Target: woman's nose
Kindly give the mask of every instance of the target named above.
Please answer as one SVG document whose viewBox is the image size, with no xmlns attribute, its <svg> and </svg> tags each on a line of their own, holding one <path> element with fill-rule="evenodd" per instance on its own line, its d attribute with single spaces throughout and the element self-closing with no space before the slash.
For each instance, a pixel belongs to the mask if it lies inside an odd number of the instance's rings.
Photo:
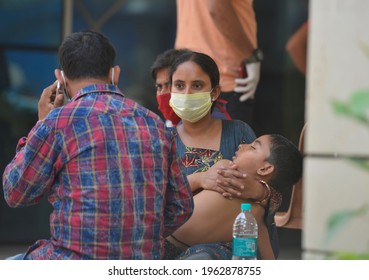
<svg viewBox="0 0 369 280">
<path fill-rule="evenodd" d="M 191 88 L 192 87 L 185 87 L 183 91 L 184 94 L 191 94 L 192 93 Z"/>
</svg>

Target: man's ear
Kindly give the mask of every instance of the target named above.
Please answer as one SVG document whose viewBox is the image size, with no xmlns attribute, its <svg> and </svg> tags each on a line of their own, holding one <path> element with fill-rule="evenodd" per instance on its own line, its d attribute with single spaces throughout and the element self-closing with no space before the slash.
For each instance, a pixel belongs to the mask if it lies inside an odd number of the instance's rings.
<svg viewBox="0 0 369 280">
<path fill-rule="evenodd" d="M 109 74 L 111 78 L 111 83 L 114 85 L 118 85 L 120 73 L 120 68 L 117 64 L 116 66 L 112 67 Z"/>
<path fill-rule="evenodd" d="M 274 170 L 274 165 L 271 164 L 267 162 L 265 162 L 262 167 L 257 170 L 257 174 L 261 176 L 266 176 L 272 174 Z"/>
<path fill-rule="evenodd" d="M 54 72 L 56 78 L 60 83 L 63 87 L 64 86 L 64 82 L 61 72 L 61 70 L 57 69 L 55 69 Z"/>
</svg>

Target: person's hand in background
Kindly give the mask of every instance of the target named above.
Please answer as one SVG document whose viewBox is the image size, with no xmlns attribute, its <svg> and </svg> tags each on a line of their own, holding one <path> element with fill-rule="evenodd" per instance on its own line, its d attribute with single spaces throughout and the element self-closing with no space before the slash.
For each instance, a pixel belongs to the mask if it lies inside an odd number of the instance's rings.
<svg viewBox="0 0 369 280">
<path fill-rule="evenodd" d="M 239 100 L 240 102 L 244 102 L 249 99 L 253 99 L 255 94 L 256 89 L 260 79 L 260 74 L 261 62 L 253 62 L 251 63 L 245 63 L 245 67 L 247 75 L 245 78 L 239 78 L 235 79 L 235 83 L 237 84 L 234 90 L 235 92 L 244 93 L 240 96 Z"/>
</svg>

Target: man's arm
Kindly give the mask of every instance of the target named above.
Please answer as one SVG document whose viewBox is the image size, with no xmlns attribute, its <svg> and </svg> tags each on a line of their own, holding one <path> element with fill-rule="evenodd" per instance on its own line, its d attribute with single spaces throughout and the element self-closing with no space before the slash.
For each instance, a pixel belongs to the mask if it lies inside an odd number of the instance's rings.
<svg viewBox="0 0 369 280">
<path fill-rule="evenodd" d="M 234 51 L 241 54 L 247 54 L 242 59 L 248 59 L 253 56 L 253 54 L 257 46 L 253 45 L 251 40 L 243 29 L 239 18 L 230 0 L 208 0 L 208 4 L 209 12 L 214 23 L 217 28 L 221 33 L 233 46 Z M 251 63 L 247 62 L 246 64 L 244 61 L 242 67 L 246 67 L 247 77 L 244 77 L 235 79 L 236 86 L 234 89 L 235 92 L 241 93 L 239 100 L 240 102 L 244 102 L 251 98 L 254 98 L 255 93 L 260 77 L 260 69 L 261 65 L 260 60 Z"/>
<path fill-rule="evenodd" d="M 55 137 L 50 128 L 41 121 L 39 121 L 32 129 L 27 137 L 21 138 L 17 145 L 16 154 L 12 161 L 7 166 L 3 174 L 3 184 L 5 200 L 12 207 L 18 207 L 36 204 L 40 201 L 46 192 L 51 186 L 54 179 L 53 170 L 54 159 L 60 154 L 55 145 Z M 38 114 L 39 120 L 42 120 L 48 115 L 51 110 L 62 105 L 64 97 L 54 94 L 56 89 L 57 81 L 43 90 L 38 103 Z"/>
<path fill-rule="evenodd" d="M 307 53 L 307 49 L 308 29 L 307 22 L 306 22 L 291 36 L 286 45 L 286 50 L 290 56 L 293 62 L 296 67 L 301 73 L 305 75 L 306 73 Z"/>
<path fill-rule="evenodd" d="M 251 54 L 255 48 L 252 44 L 251 40 L 247 36 L 243 29 L 240 21 L 232 5 L 232 1 L 228 0 L 208 0 L 208 6 L 210 14 L 216 26 L 221 33 L 232 43 L 239 53 L 243 53 L 246 52 L 251 55 Z"/>
<path fill-rule="evenodd" d="M 28 138 L 23 138 L 19 141 L 16 154 L 12 161 L 7 166 L 3 174 L 3 179 L 4 197 L 10 207 L 19 207 L 36 204 L 41 200 L 44 195 L 50 188 L 54 179 L 53 164 L 53 159 L 57 156 L 54 148 L 54 143 L 51 139 L 50 134 L 50 129 L 41 122 L 38 122 L 28 135 Z"/>
<path fill-rule="evenodd" d="M 171 148 L 170 152 L 168 156 L 168 183 L 165 195 L 166 204 L 165 206 L 164 221 L 165 229 L 164 236 L 166 237 L 172 233 L 183 224 L 191 217 L 193 211 L 194 205 L 192 193 L 186 176 L 181 168 L 181 164 L 176 152 L 176 147 L 174 139 L 171 139 L 169 143 L 171 143 Z M 167 137 L 168 139 L 173 137 L 168 132 Z"/>
</svg>

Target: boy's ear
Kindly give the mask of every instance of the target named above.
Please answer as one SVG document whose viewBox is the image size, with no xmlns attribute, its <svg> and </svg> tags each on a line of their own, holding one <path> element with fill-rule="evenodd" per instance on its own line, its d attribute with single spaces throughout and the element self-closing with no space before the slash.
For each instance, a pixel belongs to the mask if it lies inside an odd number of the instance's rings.
<svg viewBox="0 0 369 280">
<path fill-rule="evenodd" d="M 267 162 L 265 162 L 262 167 L 257 170 L 257 174 L 262 176 L 266 176 L 272 174 L 274 170 L 274 165 L 271 164 Z"/>
</svg>

